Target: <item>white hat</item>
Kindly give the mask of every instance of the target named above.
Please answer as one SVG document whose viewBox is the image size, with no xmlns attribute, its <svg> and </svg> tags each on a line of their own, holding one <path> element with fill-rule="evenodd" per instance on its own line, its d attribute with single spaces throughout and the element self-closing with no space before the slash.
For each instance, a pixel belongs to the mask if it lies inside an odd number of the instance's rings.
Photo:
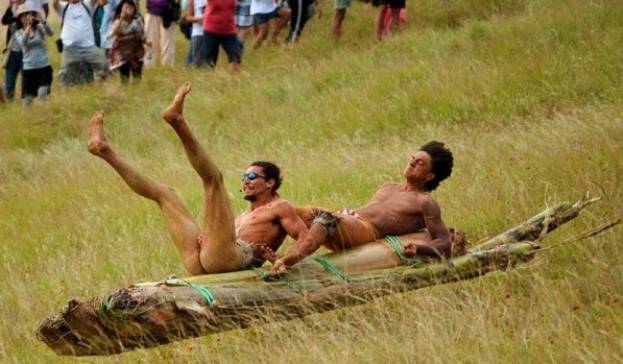
<svg viewBox="0 0 623 364">
<path fill-rule="evenodd" d="M 19 5 L 14 16 L 17 17 L 21 16 L 22 14 L 32 12 L 36 12 L 43 16 L 43 13 L 38 9 L 34 7 L 29 3 L 25 3 L 20 5 Z"/>
</svg>

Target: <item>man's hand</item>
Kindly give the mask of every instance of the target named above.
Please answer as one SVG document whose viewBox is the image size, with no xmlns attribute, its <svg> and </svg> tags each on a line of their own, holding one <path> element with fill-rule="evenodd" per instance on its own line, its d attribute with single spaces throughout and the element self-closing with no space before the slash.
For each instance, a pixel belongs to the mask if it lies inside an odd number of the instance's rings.
<svg viewBox="0 0 623 364">
<path fill-rule="evenodd" d="M 412 258 L 416 257 L 417 253 L 417 245 L 414 243 L 407 243 L 403 248 L 403 253 L 406 257 L 411 258 Z"/>
<path fill-rule="evenodd" d="M 287 273 L 287 267 L 281 259 L 277 259 L 273 264 L 271 268 L 268 272 L 267 274 L 272 277 L 276 277 L 281 276 Z"/>
<path fill-rule="evenodd" d="M 278 258 L 277 254 L 272 250 L 269 246 L 261 244 L 262 245 L 256 245 L 255 248 L 256 252 L 256 256 L 258 256 L 262 259 L 270 261 L 272 263 L 274 263 Z"/>
</svg>

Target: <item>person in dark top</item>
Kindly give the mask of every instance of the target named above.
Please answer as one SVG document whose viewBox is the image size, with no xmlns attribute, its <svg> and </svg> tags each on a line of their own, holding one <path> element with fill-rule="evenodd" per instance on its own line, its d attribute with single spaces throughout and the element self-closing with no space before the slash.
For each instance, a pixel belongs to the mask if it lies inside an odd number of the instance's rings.
<svg viewBox="0 0 623 364">
<path fill-rule="evenodd" d="M 2 24 L 8 26 L 6 43 L 6 47 L 3 51 L 4 57 L 4 61 L 3 68 L 5 68 L 5 91 L 9 100 L 14 98 L 16 83 L 17 85 L 17 79 L 21 72 L 22 68 L 22 55 L 21 46 L 17 44 L 14 38 L 15 32 L 23 27 L 18 17 L 15 15 L 18 7 L 25 1 L 21 0 L 11 0 L 9 5 L 2 17 Z"/>
</svg>

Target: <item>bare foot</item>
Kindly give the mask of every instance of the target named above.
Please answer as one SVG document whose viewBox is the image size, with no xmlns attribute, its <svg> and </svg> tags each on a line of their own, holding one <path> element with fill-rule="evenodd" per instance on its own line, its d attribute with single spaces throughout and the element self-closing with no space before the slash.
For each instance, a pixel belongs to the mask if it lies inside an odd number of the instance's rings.
<svg viewBox="0 0 623 364">
<path fill-rule="evenodd" d="M 92 117 L 89 124 L 88 133 L 88 140 L 87 144 L 89 152 L 93 154 L 101 157 L 109 148 L 105 134 L 103 126 L 104 122 L 104 111 L 97 111 Z"/>
<path fill-rule="evenodd" d="M 187 81 L 179 87 L 172 103 L 163 111 L 162 116 L 165 121 L 170 124 L 173 124 L 179 121 L 183 120 L 183 112 L 184 102 L 186 95 L 190 92 L 192 87 L 192 83 Z"/>
</svg>

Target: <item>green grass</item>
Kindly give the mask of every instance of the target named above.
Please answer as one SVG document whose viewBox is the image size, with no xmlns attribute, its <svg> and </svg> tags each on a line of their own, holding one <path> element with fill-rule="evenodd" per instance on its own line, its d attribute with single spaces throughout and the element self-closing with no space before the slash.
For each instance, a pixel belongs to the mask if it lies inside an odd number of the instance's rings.
<svg viewBox="0 0 623 364">
<path fill-rule="evenodd" d="M 454 175 L 434 192 L 448 224 L 465 229 L 471 241 L 492 235 L 557 202 L 576 199 L 589 189 L 604 200 L 547 239 L 545 246 L 561 242 L 605 220 L 623 216 L 623 120 L 623 10 L 618 1 L 425 0 L 408 3 L 410 30 L 378 45 L 372 38 L 373 8 L 357 3 L 349 10 L 342 42 L 336 46 L 329 41 L 329 16 L 311 21 L 295 51 L 269 47 L 244 53 L 242 74 L 231 77 L 221 64 L 216 71 L 149 69 L 140 84 L 123 88 L 116 79 L 103 84 L 62 90 L 56 83 L 49 102 L 27 109 L 15 104 L 0 109 L 0 273 L 0 362 L 69 362 L 73 359 L 58 358 L 33 335 L 38 321 L 61 308 L 69 298 L 95 296 L 138 281 L 185 274 L 155 205 L 134 195 L 111 169 L 85 151 L 85 125 L 95 109 L 107 111 L 107 130 L 114 147 L 148 173 L 174 187 L 197 215 L 201 207 L 200 183 L 187 162 L 179 142 L 158 116 L 182 81 L 191 79 L 195 86 L 186 106 L 187 119 L 223 170 L 236 212 L 247 207 L 238 192 L 238 175 L 252 159 L 270 159 L 281 165 L 286 175 L 281 195 L 297 204 L 316 204 L 333 208 L 361 206 L 384 181 L 399 181 L 409 153 L 431 138 L 443 140 L 451 147 L 456 157 Z M 623 253 L 620 227 L 587 240 L 545 251 L 531 264 L 519 270 L 388 297 L 366 305 L 292 321 L 225 333 L 108 358 L 88 358 L 80 362 L 474 362 L 617 362 L 623 361 Z M 53 54 L 53 64 L 58 70 L 58 56 Z M 181 63 L 185 49 L 177 51 Z"/>
</svg>

